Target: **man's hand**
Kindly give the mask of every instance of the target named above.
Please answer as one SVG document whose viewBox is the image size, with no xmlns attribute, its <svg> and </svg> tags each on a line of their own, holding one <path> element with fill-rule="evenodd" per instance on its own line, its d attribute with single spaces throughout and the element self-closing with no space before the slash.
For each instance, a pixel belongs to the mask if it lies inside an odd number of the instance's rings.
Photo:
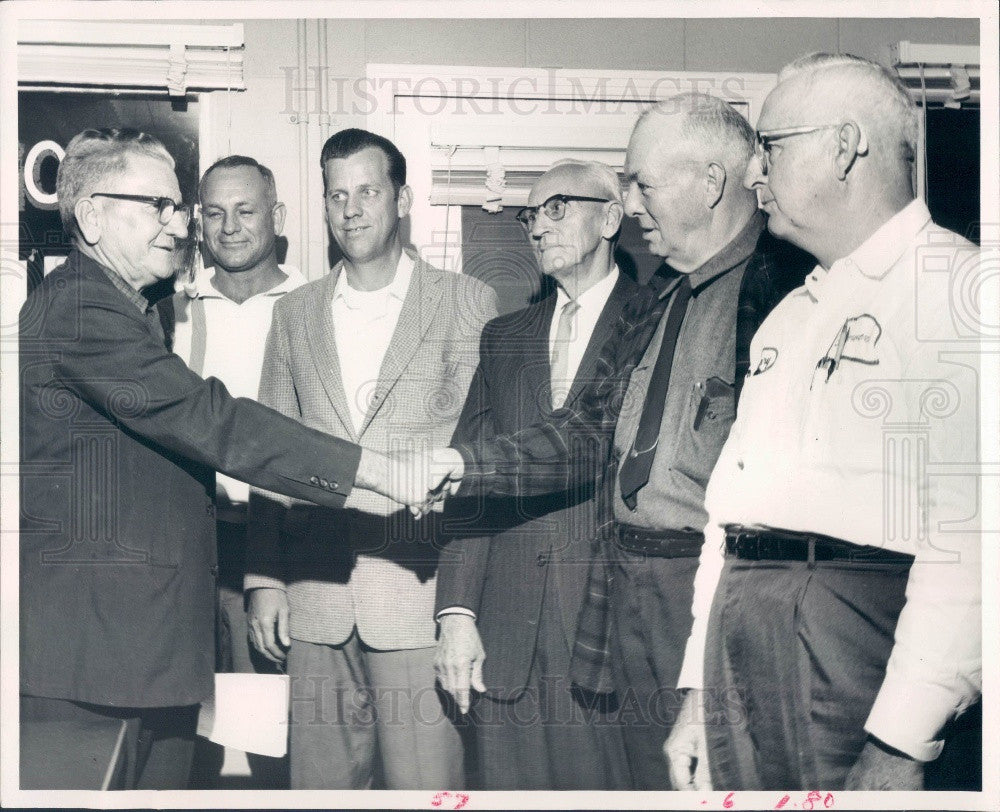
<svg viewBox="0 0 1000 812">
<path fill-rule="evenodd" d="M 441 687 L 453 697 L 462 713 L 467 713 L 471 705 L 470 686 L 480 693 L 486 690 L 482 678 L 482 664 L 486 657 L 474 618 L 463 614 L 447 614 L 440 618 L 440 632 L 435 659 L 435 667 Z"/>
<path fill-rule="evenodd" d="M 674 790 L 687 790 L 708 791 L 712 790 L 708 764 L 702 691 L 696 690 L 689 690 L 685 698 L 676 722 L 663 748 L 668 763 L 670 777 Z"/>
<path fill-rule="evenodd" d="M 426 451 L 399 451 L 386 455 L 364 448 L 356 477 L 356 484 L 360 487 L 380 493 L 402 504 L 408 505 L 418 518 L 428 512 L 434 503 L 457 491 L 463 474 L 464 464 L 462 457 L 456 450 L 449 448 L 439 448 Z"/>
<path fill-rule="evenodd" d="M 924 764 L 911 758 L 905 754 L 887 746 L 873 737 L 869 737 L 855 763 L 847 775 L 845 790 L 922 790 L 924 786 Z"/>
<path fill-rule="evenodd" d="M 279 665 L 284 663 L 287 649 L 290 645 L 289 626 L 289 612 L 286 593 L 282 589 L 272 588 L 254 588 L 249 594 L 247 614 L 250 638 L 255 648 L 267 659 Z"/>
</svg>

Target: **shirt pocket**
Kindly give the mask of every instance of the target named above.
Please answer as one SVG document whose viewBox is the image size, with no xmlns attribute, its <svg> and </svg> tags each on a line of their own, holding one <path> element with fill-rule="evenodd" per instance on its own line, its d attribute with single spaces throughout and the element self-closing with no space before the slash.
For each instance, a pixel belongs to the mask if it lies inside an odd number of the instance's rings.
<svg viewBox="0 0 1000 812">
<path fill-rule="evenodd" d="M 703 381 L 696 381 L 692 387 L 680 422 L 677 441 L 677 449 L 674 468 L 680 473 L 704 487 L 707 483 L 734 421 L 736 412 L 735 389 L 733 385 L 716 376 Z"/>
</svg>

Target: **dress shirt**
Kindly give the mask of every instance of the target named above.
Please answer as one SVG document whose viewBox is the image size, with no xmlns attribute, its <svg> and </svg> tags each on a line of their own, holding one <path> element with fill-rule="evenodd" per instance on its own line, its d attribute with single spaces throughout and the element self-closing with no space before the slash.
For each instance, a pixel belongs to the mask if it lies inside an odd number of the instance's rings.
<svg viewBox="0 0 1000 812">
<path fill-rule="evenodd" d="M 355 431 L 360 430 L 368 411 L 370 398 L 374 394 L 383 360 L 393 336 L 410 283 L 414 267 L 414 260 L 403 251 L 400 257 L 394 277 L 385 287 L 372 291 L 361 291 L 350 286 L 345 270 L 341 271 L 331 304 L 334 328 L 341 378 Z"/>
<path fill-rule="evenodd" d="M 271 322 L 274 303 L 283 295 L 305 283 L 306 279 L 298 270 L 290 266 L 278 266 L 287 277 L 276 286 L 238 303 L 225 296 L 213 284 L 215 273 L 197 275 L 194 291 L 188 297 L 203 303 L 205 318 L 205 349 L 202 369 L 197 371 L 203 377 L 215 377 L 222 381 L 234 397 L 257 398 L 266 341 Z M 245 506 L 249 496 L 249 485 L 221 474 L 217 474 L 217 508 L 223 514 L 228 506 Z M 192 350 L 193 318 L 189 307 L 184 314 L 175 306 L 176 317 L 173 350 L 190 365 Z"/>
<path fill-rule="evenodd" d="M 755 215 L 729 244 L 688 276 L 693 290 L 677 341 L 657 445 L 648 482 L 639 490 L 634 511 L 624 503 L 618 485 L 614 489 L 614 516 L 620 522 L 649 529 L 688 530 L 700 531 L 707 519 L 704 507 L 705 487 L 735 415 L 736 310 L 744 271 L 764 227 L 763 218 Z M 621 461 L 625 459 L 635 438 L 652 373 L 659 353 L 667 319 L 664 315 L 643 356 L 631 375 L 615 433 L 615 450 Z M 711 378 L 717 378 L 724 386 L 711 388 L 713 396 L 697 415 Z"/>
<path fill-rule="evenodd" d="M 739 413 L 708 486 L 706 501 L 709 517 L 693 603 L 694 622 L 679 686 L 701 688 L 708 615 L 723 564 L 724 525 L 737 524 L 819 533 L 862 545 L 872 545 L 915 555 L 885 677 L 866 724 L 869 734 L 918 759 L 931 760 L 939 754 L 941 725 L 977 699 L 981 683 L 980 540 L 974 517 L 977 513 L 977 346 L 958 333 L 949 297 L 954 275 L 975 264 L 975 249 L 967 241 L 933 224 L 924 202 L 914 201 L 880 227 L 863 245 L 825 270 L 819 267 L 770 314 L 752 341 L 749 373 L 740 400 Z"/>
<path fill-rule="evenodd" d="M 572 322 L 572 329 L 569 340 L 566 344 L 567 358 L 566 380 L 561 382 L 552 381 L 554 389 L 560 382 L 564 389 L 569 389 L 574 380 L 596 324 L 619 277 L 619 270 L 616 265 L 609 274 L 582 293 L 575 300 L 579 308 L 576 312 Z M 572 300 L 560 285 L 557 290 L 554 312 L 549 331 L 549 358 L 554 357 L 559 318 L 565 306 Z"/>
</svg>

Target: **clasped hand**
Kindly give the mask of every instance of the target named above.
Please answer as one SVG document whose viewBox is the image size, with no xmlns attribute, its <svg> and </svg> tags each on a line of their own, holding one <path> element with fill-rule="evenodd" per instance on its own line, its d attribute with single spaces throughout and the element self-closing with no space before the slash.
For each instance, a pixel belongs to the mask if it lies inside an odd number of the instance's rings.
<svg viewBox="0 0 1000 812">
<path fill-rule="evenodd" d="M 395 451 L 385 455 L 365 449 L 363 453 L 357 484 L 362 487 L 375 491 L 409 507 L 415 517 L 420 518 L 431 510 L 435 504 L 458 490 L 464 471 L 463 457 L 453 448 L 435 448 L 430 450 Z"/>
</svg>

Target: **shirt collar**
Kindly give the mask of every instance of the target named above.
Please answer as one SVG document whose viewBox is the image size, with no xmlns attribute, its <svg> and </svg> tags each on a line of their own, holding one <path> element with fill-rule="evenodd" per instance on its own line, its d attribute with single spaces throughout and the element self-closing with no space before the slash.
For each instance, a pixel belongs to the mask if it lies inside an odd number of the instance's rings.
<svg viewBox="0 0 1000 812">
<path fill-rule="evenodd" d="M 152 309 L 150 303 L 143 295 L 128 284 L 121 275 L 84 253 L 78 252 L 82 264 L 88 264 L 99 269 L 120 292 L 135 306 L 144 314 Z"/>
<path fill-rule="evenodd" d="M 212 283 L 217 271 L 213 268 L 210 273 L 197 273 L 193 286 L 183 286 L 190 298 L 213 298 L 222 299 L 226 298 Z M 287 277 L 273 288 L 256 295 L 263 296 L 282 295 L 302 285 L 307 281 L 298 269 L 293 266 L 279 264 L 279 268 Z"/>
<path fill-rule="evenodd" d="M 347 279 L 347 275 L 341 266 L 333 297 L 334 303 L 339 299 L 343 299 L 345 305 L 352 308 L 358 308 L 373 298 L 372 294 L 382 293 L 385 299 L 394 298 L 401 302 L 405 300 L 408 291 L 415 266 L 414 259 L 404 251 L 400 255 L 395 274 L 391 282 L 383 288 L 376 291 L 359 291 L 351 287 Z"/>
<path fill-rule="evenodd" d="M 576 302 L 581 309 L 588 310 L 592 307 L 598 307 L 602 309 L 618 280 L 620 272 L 616 264 L 609 274 L 577 297 Z M 557 296 L 555 308 L 558 314 L 562 309 L 571 299 L 561 286 L 557 286 Z"/>
<path fill-rule="evenodd" d="M 932 218 L 923 200 L 914 199 L 881 226 L 863 243 L 850 254 L 831 265 L 831 270 L 839 265 L 852 265 L 865 276 L 875 279 L 879 279 L 885 276 L 915 239 L 918 233 L 925 228 Z"/>
<path fill-rule="evenodd" d="M 757 210 L 735 237 L 719 251 L 688 275 L 693 292 L 696 295 L 710 283 L 726 272 L 746 261 L 754 252 L 766 223 L 763 213 Z M 659 290 L 660 299 L 669 294 L 676 286 L 678 280 L 658 274 L 651 280 Z"/>
<path fill-rule="evenodd" d="M 805 287 L 812 297 L 818 300 L 824 286 L 835 270 L 840 272 L 833 275 L 839 278 L 843 272 L 855 271 L 871 279 L 878 280 L 884 278 L 920 232 L 932 219 L 925 203 L 919 199 L 914 199 L 881 226 L 863 243 L 850 254 L 837 260 L 827 270 L 818 264 L 805 279 Z"/>
</svg>

